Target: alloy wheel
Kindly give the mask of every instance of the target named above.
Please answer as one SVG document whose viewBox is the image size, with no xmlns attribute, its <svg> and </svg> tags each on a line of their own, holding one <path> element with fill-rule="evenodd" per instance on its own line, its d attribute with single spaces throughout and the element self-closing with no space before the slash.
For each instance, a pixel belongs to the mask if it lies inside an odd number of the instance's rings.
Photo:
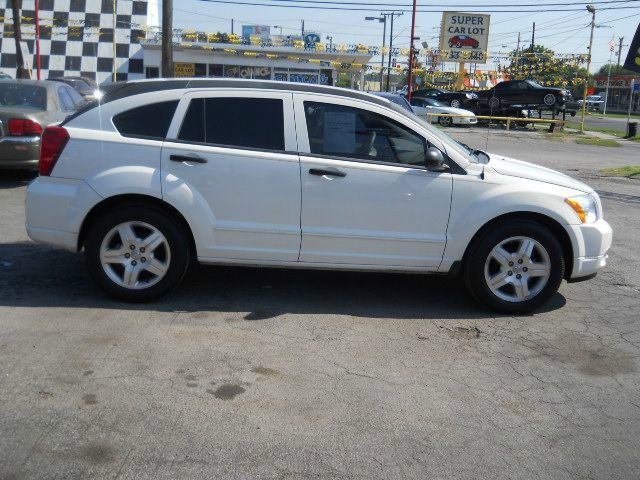
<svg viewBox="0 0 640 480">
<path fill-rule="evenodd" d="M 484 275 L 487 286 L 495 296 L 505 301 L 517 303 L 531 299 L 540 293 L 548 282 L 551 272 L 551 263 L 549 254 L 540 242 L 532 238 L 523 236 L 509 238 L 498 243 L 490 252 L 485 262 Z"/>
<path fill-rule="evenodd" d="M 136 290 L 150 287 L 160 281 L 166 274 L 169 269 L 171 258 L 171 251 L 166 237 L 156 228 L 148 223 L 135 221 L 129 221 L 120 224 L 111 229 L 104 238 L 100 247 L 100 262 L 105 273 L 114 283 L 123 288 Z"/>
</svg>

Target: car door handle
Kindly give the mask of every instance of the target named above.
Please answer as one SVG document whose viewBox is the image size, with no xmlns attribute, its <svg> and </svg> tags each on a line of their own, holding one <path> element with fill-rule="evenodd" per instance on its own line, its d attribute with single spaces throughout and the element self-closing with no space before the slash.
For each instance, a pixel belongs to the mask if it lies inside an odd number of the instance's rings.
<svg viewBox="0 0 640 480">
<path fill-rule="evenodd" d="M 347 173 L 337 170 L 332 170 L 318 169 L 312 168 L 308 171 L 311 175 L 324 176 L 328 176 L 345 177 Z"/>
<path fill-rule="evenodd" d="M 196 155 L 192 156 L 184 155 L 170 155 L 170 161 L 181 162 L 206 163 L 207 163 L 207 159 L 201 157 Z"/>
</svg>

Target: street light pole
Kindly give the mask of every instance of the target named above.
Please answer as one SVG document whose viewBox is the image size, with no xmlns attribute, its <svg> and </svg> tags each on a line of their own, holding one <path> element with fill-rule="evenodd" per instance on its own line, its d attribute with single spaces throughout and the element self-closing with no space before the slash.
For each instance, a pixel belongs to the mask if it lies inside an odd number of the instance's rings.
<svg viewBox="0 0 640 480">
<path fill-rule="evenodd" d="M 395 16 L 399 16 L 403 15 L 403 12 L 390 12 L 391 19 L 390 34 L 389 49 L 388 66 L 387 70 L 386 89 L 387 93 L 390 88 L 390 83 L 391 65 L 393 50 L 393 34 L 394 20 Z"/>
<path fill-rule="evenodd" d="M 380 92 L 383 88 L 384 65 L 385 55 L 384 51 L 386 44 L 386 21 L 389 14 L 385 13 L 381 13 L 381 17 L 365 17 L 365 20 L 370 21 L 377 21 L 383 24 L 383 41 L 381 53 L 381 60 L 380 81 Z"/>
<path fill-rule="evenodd" d="M 580 132 L 583 133 L 584 129 L 585 116 L 587 104 L 587 95 L 589 76 L 589 72 L 591 63 L 592 55 L 593 38 L 595 26 L 595 16 L 596 10 L 593 5 L 588 5 L 586 6 L 588 13 L 589 11 L 592 15 L 590 34 L 589 49 L 587 60 L 587 63 L 585 79 L 585 83 L 583 91 L 583 101 L 581 115 Z"/>
</svg>

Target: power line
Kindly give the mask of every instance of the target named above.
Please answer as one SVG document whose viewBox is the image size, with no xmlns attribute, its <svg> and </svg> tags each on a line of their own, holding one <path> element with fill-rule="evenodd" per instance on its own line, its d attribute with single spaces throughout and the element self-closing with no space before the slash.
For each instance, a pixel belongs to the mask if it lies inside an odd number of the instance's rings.
<svg viewBox="0 0 640 480">
<path fill-rule="evenodd" d="M 376 11 L 380 8 L 373 8 L 367 4 L 356 3 L 364 8 L 354 7 L 345 7 L 343 2 L 331 2 L 330 5 L 342 5 L 340 6 L 321 6 L 317 4 L 319 0 L 266 0 L 273 2 L 296 2 L 307 1 L 315 3 L 302 5 L 294 4 L 253 2 L 249 1 L 217 0 L 199 0 L 211 3 L 228 4 L 243 6 L 256 6 L 284 8 L 320 10 L 361 11 Z M 530 13 L 565 12 L 582 11 L 582 8 L 557 9 L 539 8 L 525 10 Z M 489 5 L 483 7 L 485 8 L 493 8 L 492 13 L 521 13 L 523 5 L 519 4 L 514 4 L 508 5 L 506 4 L 499 7 L 518 8 L 517 10 L 496 10 L 494 5 Z M 600 11 L 609 10 L 620 10 L 634 8 L 630 6 L 616 6 L 612 7 L 599 8 Z M 418 9 L 417 12 L 422 13 L 439 13 L 444 10 L 438 9 Z M 640 0 L 614 0 L 612 1 L 627 3 L 640 1 Z M 455 8 L 462 7 L 462 5 L 442 5 L 446 8 Z M 553 6 L 553 4 L 525 4 L 537 7 L 548 5 Z M 409 13 L 412 10 L 396 8 L 396 11 Z M 480 5 L 475 5 L 471 8 L 480 8 Z M 480 13 L 474 11 L 470 13 Z M 580 5 L 586 5 L 581 2 Z M 328 0 L 325 3 L 329 4 Z M 565 6 L 568 4 L 561 4 Z"/>
</svg>

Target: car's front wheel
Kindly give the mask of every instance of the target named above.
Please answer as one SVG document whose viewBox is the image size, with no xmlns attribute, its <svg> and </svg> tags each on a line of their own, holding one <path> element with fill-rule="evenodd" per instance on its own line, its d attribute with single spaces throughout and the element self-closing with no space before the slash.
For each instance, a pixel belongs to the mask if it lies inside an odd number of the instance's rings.
<svg viewBox="0 0 640 480">
<path fill-rule="evenodd" d="M 506 313 L 528 313 L 546 303 L 557 291 L 564 275 L 564 258 L 560 244 L 551 231 L 542 225 L 531 221 L 518 221 L 487 230 L 472 246 L 465 261 L 465 280 L 468 288 L 474 297 L 491 308 Z"/>
<path fill-rule="evenodd" d="M 448 127 L 452 125 L 453 123 L 453 118 L 451 117 L 446 116 L 441 116 L 439 117 L 438 118 L 438 123 L 443 126 L 446 127 Z"/>
<path fill-rule="evenodd" d="M 459 108 L 461 105 L 461 101 L 458 99 L 454 99 L 450 101 L 450 106 L 454 108 Z"/>
<path fill-rule="evenodd" d="M 137 302 L 149 301 L 166 293 L 178 284 L 186 272 L 190 260 L 189 245 L 184 230 L 169 216 L 152 207 L 142 206 L 128 206 L 116 210 L 98 219 L 88 232 L 85 244 L 85 259 L 90 275 L 108 293 L 122 300 Z"/>
<path fill-rule="evenodd" d="M 551 106 L 555 104 L 556 102 L 556 98 L 554 94 L 548 93 L 543 97 L 543 101 L 546 106 Z"/>
</svg>

